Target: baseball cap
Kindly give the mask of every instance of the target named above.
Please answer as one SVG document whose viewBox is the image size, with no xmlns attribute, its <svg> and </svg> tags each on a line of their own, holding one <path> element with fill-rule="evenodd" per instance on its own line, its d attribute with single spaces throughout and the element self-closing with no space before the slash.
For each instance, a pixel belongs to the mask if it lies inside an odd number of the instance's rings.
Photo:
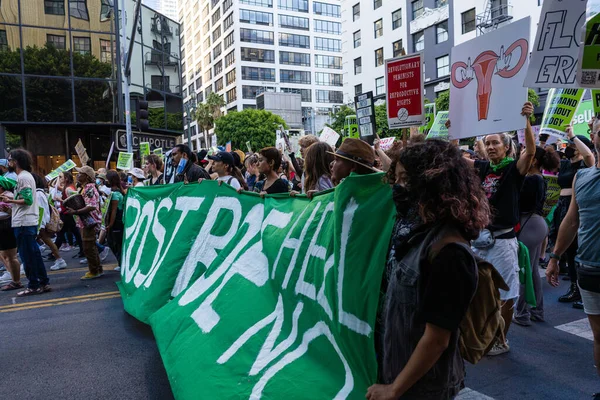
<svg viewBox="0 0 600 400">
<path fill-rule="evenodd" d="M 8 160 L 6 159 L 0 159 L 0 166 L 7 167 L 8 167 Z"/>
<path fill-rule="evenodd" d="M 230 153 L 222 151 L 212 155 L 207 156 L 211 160 L 216 161 L 220 161 L 224 163 L 233 167 L 235 164 L 233 156 Z"/>
<path fill-rule="evenodd" d="M 89 166 L 84 166 L 80 168 L 75 168 L 77 172 L 87 175 L 92 182 L 95 182 L 96 176 L 95 172 L 93 168 Z"/>
<path fill-rule="evenodd" d="M 129 174 L 139 179 L 145 179 L 145 177 L 144 173 L 142 169 L 135 167 L 137 168 L 133 168 L 127 172 Z"/>
</svg>

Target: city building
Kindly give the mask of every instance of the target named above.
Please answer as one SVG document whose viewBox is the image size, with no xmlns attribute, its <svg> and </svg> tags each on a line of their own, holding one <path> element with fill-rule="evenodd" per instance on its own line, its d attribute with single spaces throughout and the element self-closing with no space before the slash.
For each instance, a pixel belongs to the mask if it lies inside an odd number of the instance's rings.
<svg viewBox="0 0 600 400">
<path fill-rule="evenodd" d="M 117 147 L 111 159 L 113 167 L 118 151 L 124 150 L 124 136 L 118 133 L 124 128 L 124 99 L 121 85 L 119 21 L 115 21 L 119 4 L 110 0 L 93 1 L 85 0 L 47 0 L 43 1 L 3 0 L 0 4 L 0 115 L 0 146 L 5 149 L 24 147 L 33 152 L 36 171 L 45 175 L 69 159 L 80 164 L 74 147 L 81 139 L 94 168 L 104 167 L 113 141 Z M 179 32 L 178 24 L 142 5 L 131 60 L 131 103 L 134 114 L 137 98 L 149 100 L 149 130 L 144 135 L 134 134 L 134 145 L 151 137 L 154 144 L 174 145 L 183 131 L 182 102 L 180 83 Z M 135 1 L 127 0 L 128 33 L 133 27 Z"/>
<path fill-rule="evenodd" d="M 256 107 L 256 96 L 265 91 L 301 94 L 304 131 L 308 133 L 319 132 L 330 117 L 336 106 L 343 104 L 342 35 L 342 9 L 340 0 L 212 0 L 205 2 L 194 0 L 181 0 L 179 15 L 184 31 L 182 37 L 183 80 L 185 109 L 193 113 L 194 105 L 205 100 L 208 95 L 213 92 L 223 96 L 226 103 L 225 112 Z M 192 145 L 195 149 L 210 146 L 214 139 L 198 129 L 195 121 L 191 118 Z"/>
<path fill-rule="evenodd" d="M 178 0 L 143 0 L 143 4 L 165 16 L 174 21 L 178 21 Z"/>
</svg>

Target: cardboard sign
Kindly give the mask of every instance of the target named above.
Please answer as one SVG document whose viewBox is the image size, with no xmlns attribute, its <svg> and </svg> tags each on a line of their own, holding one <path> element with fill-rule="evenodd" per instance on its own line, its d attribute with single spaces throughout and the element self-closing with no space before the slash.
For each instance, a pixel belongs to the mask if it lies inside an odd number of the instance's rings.
<svg viewBox="0 0 600 400">
<path fill-rule="evenodd" d="M 584 89 L 551 89 L 548 94 L 540 131 L 541 134 L 548 134 L 564 140 L 567 140 L 566 129 L 571 122 L 579 104 L 580 100 L 584 93 Z"/>
<path fill-rule="evenodd" d="M 117 164 L 117 169 L 124 170 L 130 170 L 133 166 L 133 153 L 121 152 L 120 152 L 118 157 Z"/>
<path fill-rule="evenodd" d="M 452 123 L 449 133 L 450 138 L 459 139 L 500 132 L 516 130 L 525 127 L 525 120 L 520 116 L 523 104 L 527 99 L 527 89 L 523 85 L 528 63 L 530 18 L 528 17 L 454 47 L 451 53 L 451 64 L 450 105 L 449 116 Z"/>
<path fill-rule="evenodd" d="M 576 76 L 579 54 L 579 41 L 581 29 L 585 21 L 586 1 L 544 0 L 537 30 L 536 38 L 532 48 L 531 60 L 524 84 L 525 87 L 549 88 L 578 88 Z M 515 25 L 511 23 L 509 27 Z"/>
<path fill-rule="evenodd" d="M 58 177 L 62 171 L 63 172 L 68 171 L 76 167 L 76 164 L 70 159 L 56 169 L 52 171 L 47 175 L 46 174 L 45 178 L 48 182 Z"/>
<path fill-rule="evenodd" d="M 449 113 L 448 111 L 441 111 L 443 112 L 438 112 L 430 130 L 427 136 L 427 139 L 432 139 L 432 138 L 448 140 L 449 135 L 448 134 L 448 130 L 445 125 L 448 119 Z"/>
<path fill-rule="evenodd" d="M 85 148 L 81 140 L 82 139 L 79 139 L 75 147 L 76 152 L 82 165 L 83 166 L 88 165 L 87 164 L 89 160 L 89 156 L 88 156 Z"/>
<path fill-rule="evenodd" d="M 390 129 L 397 129 L 423 125 L 424 120 L 423 87 L 423 76 L 422 72 L 423 58 L 423 54 L 420 53 L 388 60 L 385 63 L 385 77 L 387 97 L 386 105 L 387 109 L 388 123 Z"/>
<path fill-rule="evenodd" d="M 329 144 L 334 149 L 340 137 L 340 135 L 335 131 L 329 127 L 325 126 L 319 138 L 320 141 Z"/>
<path fill-rule="evenodd" d="M 356 115 L 358 123 L 359 133 L 359 138 L 364 141 L 372 145 L 375 138 L 376 128 L 376 120 L 373 96 L 373 92 L 369 91 L 355 97 L 355 103 Z"/>
<path fill-rule="evenodd" d="M 423 125 L 419 127 L 419 132 L 425 134 L 427 134 L 431 128 L 435 119 L 436 113 L 436 107 L 435 103 L 429 103 L 425 104 L 425 114 L 424 121 Z"/>
<path fill-rule="evenodd" d="M 390 150 L 392 148 L 393 144 L 395 141 L 395 137 L 387 137 L 389 138 L 384 138 L 380 139 L 380 146 L 381 150 L 386 151 Z"/>
</svg>

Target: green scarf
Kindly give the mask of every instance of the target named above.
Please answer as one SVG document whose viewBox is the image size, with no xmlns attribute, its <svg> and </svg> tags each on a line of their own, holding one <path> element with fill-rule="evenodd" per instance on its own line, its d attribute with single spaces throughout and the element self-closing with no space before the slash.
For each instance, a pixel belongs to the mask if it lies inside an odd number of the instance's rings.
<svg viewBox="0 0 600 400">
<path fill-rule="evenodd" d="M 514 161 L 514 159 L 510 157 L 505 157 L 505 158 L 498 163 L 499 164 L 494 164 L 494 163 L 490 161 L 490 167 L 492 171 L 492 172 L 496 173 L 498 170 L 502 169 L 512 162 Z"/>
</svg>

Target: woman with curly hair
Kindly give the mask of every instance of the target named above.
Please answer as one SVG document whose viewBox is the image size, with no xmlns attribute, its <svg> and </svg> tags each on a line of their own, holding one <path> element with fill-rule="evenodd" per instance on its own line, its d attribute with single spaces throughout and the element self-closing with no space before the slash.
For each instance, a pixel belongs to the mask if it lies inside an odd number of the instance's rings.
<svg viewBox="0 0 600 400">
<path fill-rule="evenodd" d="M 385 297 L 380 319 L 381 343 L 379 351 L 381 384 L 369 387 L 366 398 L 370 400 L 398 398 L 417 399 L 452 399 L 464 386 L 464 363 L 459 350 L 459 325 L 465 315 L 476 290 L 478 276 L 477 265 L 469 244 L 489 222 L 490 209 L 480 182 L 471 165 L 463 158 L 459 148 L 445 141 L 433 139 L 409 146 L 393 157 L 389 176 L 393 177 L 393 196 L 397 211 L 396 221 L 392 236 L 391 248 L 384 280 Z M 437 243 L 440 248 L 434 253 L 429 250 Z"/>
</svg>

